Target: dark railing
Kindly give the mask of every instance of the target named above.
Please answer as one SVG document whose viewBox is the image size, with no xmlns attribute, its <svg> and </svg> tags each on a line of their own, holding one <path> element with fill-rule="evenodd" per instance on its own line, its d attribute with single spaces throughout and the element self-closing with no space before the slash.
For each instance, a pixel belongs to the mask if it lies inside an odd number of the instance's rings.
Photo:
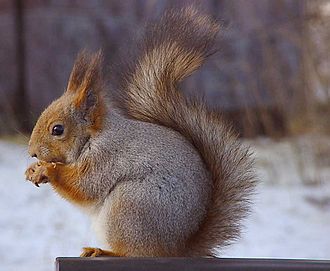
<svg viewBox="0 0 330 271">
<path fill-rule="evenodd" d="M 330 261 L 320 260 L 304 260 L 282 259 L 247 259 L 223 258 L 219 259 L 213 258 L 114 258 L 98 257 L 100 258 L 56 258 L 56 270 L 59 271 L 171 271 L 229 271 L 330 271 Z"/>
</svg>

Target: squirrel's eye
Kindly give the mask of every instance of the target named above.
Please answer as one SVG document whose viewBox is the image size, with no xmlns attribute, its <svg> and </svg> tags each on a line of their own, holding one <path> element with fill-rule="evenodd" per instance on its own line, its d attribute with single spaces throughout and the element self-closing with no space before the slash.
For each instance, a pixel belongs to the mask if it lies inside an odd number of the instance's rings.
<svg viewBox="0 0 330 271">
<path fill-rule="evenodd" d="M 52 129 L 52 135 L 59 136 L 63 134 L 64 130 L 64 129 L 63 125 L 55 125 Z"/>
</svg>

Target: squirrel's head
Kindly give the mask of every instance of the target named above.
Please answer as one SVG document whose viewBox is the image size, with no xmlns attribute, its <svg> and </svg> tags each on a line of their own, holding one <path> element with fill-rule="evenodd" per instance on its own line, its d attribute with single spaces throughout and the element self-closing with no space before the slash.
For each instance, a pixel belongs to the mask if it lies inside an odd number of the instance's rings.
<svg viewBox="0 0 330 271">
<path fill-rule="evenodd" d="M 29 144 L 29 154 L 43 161 L 50 162 L 72 163 L 76 160 L 87 145 L 90 138 L 102 129 L 103 122 L 106 109 L 104 99 L 102 96 L 102 90 L 103 86 L 101 72 L 101 52 L 92 55 L 82 52 L 78 56 L 71 73 L 67 89 L 63 95 L 52 103 L 40 116 L 33 130 Z"/>
</svg>

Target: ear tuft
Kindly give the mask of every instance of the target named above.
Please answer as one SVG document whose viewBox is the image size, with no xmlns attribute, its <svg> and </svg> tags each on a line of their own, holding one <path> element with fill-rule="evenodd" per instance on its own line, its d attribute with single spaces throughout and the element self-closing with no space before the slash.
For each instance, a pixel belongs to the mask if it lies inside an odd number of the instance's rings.
<svg viewBox="0 0 330 271">
<path fill-rule="evenodd" d="M 91 88 L 100 87 L 102 74 L 101 69 L 103 59 L 101 50 L 95 53 L 90 53 L 86 50 L 82 50 L 78 55 L 74 64 L 74 66 L 70 76 L 69 81 L 67 88 L 67 92 L 84 92 Z"/>
<path fill-rule="evenodd" d="M 67 89 L 67 93 L 73 94 L 73 103 L 74 107 L 83 110 L 88 110 L 97 103 L 100 92 L 103 86 L 102 73 L 102 51 L 97 51 L 99 52 L 92 54 L 84 50 L 79 53 L 74 65 L 73 69 L 71 73 Z"/>
</svg>

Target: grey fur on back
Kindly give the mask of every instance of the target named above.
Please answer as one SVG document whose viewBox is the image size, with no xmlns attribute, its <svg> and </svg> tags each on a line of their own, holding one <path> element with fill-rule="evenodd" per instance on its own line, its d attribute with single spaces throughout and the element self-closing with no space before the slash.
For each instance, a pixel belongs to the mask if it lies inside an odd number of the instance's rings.
<svg viewBox="0 0 330 271">
<path fill-rule="evenodd" d="M 205 215 L 207 206 L 210 200 L 212 181 L 196 149 L 180 134 L 168 128 L 154 124 L 128 119 L 113 111 L 109 116 L 109 121 L 101 134 L 97 137 L 91 140 L 90 145 L 81 158 L 88 159 L 95 157 L 95 167 L 93 171 L 93 182 L 88 178 L 84 179 L 83 186 L 87 192 L 97 195 L 103 194 L 99 204 L 91 213 L 94 221 L 94 227 L 102 239 L 106 239 L 108 244 L 127 243 L 136 244 L 134 250 L 127 252 L 131 256 L 161 256 L 168 255 L 179 256 L 185 249 L 185 242 L 198 228 Z M 155 245 L 159 248 L 155 250 Z"/>
</svg>

